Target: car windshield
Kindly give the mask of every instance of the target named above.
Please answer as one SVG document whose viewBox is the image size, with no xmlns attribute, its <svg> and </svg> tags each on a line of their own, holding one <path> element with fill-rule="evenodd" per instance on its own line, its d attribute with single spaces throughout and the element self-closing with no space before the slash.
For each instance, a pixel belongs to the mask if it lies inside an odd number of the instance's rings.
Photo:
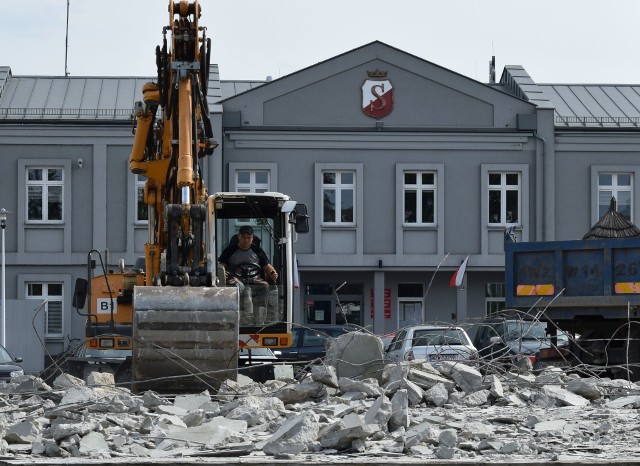
<svg viewBox="0 0 640 466">
<path fill-rule="evenodd" d="M 416 330 L 414 333 L 413 342 L 413 346 L 425 346 L 448 345 L 468 345 L 469 343 L 464 333 L 458 329 L 426 329 L 424 330 Z"/>
<path fill-rule="evenodd" d="M 510 321 L 506 323 L 506 331 L 503 337 L 508 340 L 527 339 L 531 340 L 546 339 L 545 329 L 546 331 L 546 323 L 537 321 L 528 321 L 523 320 L 519 321 Z"/>
<path fill-rule="evenodd" d="M 1 345 L 0 348 L 0 363 L 10 363 L 14 362 L 13 359 L 5 349 Z"/>
</svg>

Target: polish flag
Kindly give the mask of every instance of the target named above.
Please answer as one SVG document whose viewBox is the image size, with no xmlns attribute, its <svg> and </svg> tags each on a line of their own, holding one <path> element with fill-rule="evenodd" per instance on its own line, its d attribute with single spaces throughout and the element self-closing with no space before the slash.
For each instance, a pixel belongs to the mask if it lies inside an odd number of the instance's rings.
<svg viewBox="0 0 640 466">
<path fill-rule="evenodd" d="M 450 287 L 460 287 L 462 283 L 464 276 L 469 257 L 469 254 L 462 262 L 460 266 L 457 270 L 453 275 L 450 281 Z"/>
</svg>

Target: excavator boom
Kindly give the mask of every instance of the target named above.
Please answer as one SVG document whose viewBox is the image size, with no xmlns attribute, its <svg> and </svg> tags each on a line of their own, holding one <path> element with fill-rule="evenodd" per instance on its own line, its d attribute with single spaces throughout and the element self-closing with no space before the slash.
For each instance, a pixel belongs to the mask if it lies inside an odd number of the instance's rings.
<svg viewBox="0 0 640 466">
<path fill-rule="evenodd" d="M 145 246 L 145 285 L 135 287 L 133 299 L 133 334 L 132 367 L 134 390 L 153 389 L 158 391 L 215 388 L 225 378 L 234 378 L 237 366 L 239 297 L 237 288 L 213 288 L 212 259 L 207 256 L 208 248 L 206 243 L 207 197 L 201 160 L 212 153 L 218 143 L 213 135 L 206 95 L 209 66 L 210 42 L 205 35 L 206 29 L 198 25 L 201 11 L 198 0 L 169 2 L 169 25 L 163 29 L 163 45 L 156 48 L 157 82 L 144 84 L 142 102 L 136 105 L 135 139 L 130 157 L 130 172 L 146 177 L 144 199 L 147 205 L 149 228 L 148 240 Z"/>
</svg>

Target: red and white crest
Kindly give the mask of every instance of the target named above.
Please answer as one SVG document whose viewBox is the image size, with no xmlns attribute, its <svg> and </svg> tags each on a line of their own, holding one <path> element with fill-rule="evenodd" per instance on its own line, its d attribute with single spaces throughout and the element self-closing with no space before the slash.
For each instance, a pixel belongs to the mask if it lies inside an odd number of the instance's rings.
<svg viewBox="0 0 640 466">
<path fill-rule="evenodd" d="M 362 108 L 364 113 L 369 116 L 378 119 L 387 116 L 393 109 L 393 87 L 389 79 L 366 79 L 362 86 Z M 387 73 L 376 70 L 377 71 L 368 73 L 370 78 L 381 78 L 386 77 Z"/>
</svg>

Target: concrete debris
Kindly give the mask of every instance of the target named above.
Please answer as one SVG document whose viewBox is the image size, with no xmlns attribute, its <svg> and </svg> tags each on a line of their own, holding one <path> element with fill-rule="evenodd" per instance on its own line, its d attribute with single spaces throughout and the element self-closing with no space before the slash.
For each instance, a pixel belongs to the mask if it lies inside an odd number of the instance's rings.
<svg viewBox="0 0 640 466">
<path fill-rule="evenodd" d="M 449 392 L 443 383 L 438 383 L 424 393 L 424 399 L 429 403 L 433 404 L 438 407 L 444 406 L 447 402 L 449 398 Z"/>
<path fill-rule="evenodd" d="M 443 460 L 472 463 L 491 462 L 543 462 L 563 460 L 574 462 L 609 462 L 638 457 L 640 434 L 640 385 L 622 380 L 580 376 L 549 368 L 540 374 L 522 373 L 483 374 L 471 366 L 445 361 L 436 369 L 422 360 L 379 366 L 378 345 L 358 336 L 358 343 L 340 338 L 334 342 L 334 352 L 346 357 L 348 344 L 363 344 L 366 350 L 350 352 L 376 354 L 373 363 L 352 356 L 348 364 L 314 365 L 302 382 L 289 377 L 258 383 L 246 377 L 225 381 L 218 391 L 169 396 L 149 391 L 137 395 L 122 387 L 116 387 L 111 373 L 93 373 L 86 382 L 62 373 L 50 386 L 33 376 L 23 376 L 9 384 L 0 385 L 0 452 L 4 458 L 27 464 L 52 458 L 72 464 L 74 460 L 96 460 L 146 458 L 165 461 L 196 456 L 261 457 L 311 462 L 315 456 L 329 465 L 337 456 L 352 455 L 360 460 L 388 458 L 390 464 L 399 456 L 423 462 Z"/>
<path fill-rule="evenodd" d="M 332 388 L 339 388 L 339 382 L 337 376 L 336 370 L 333 366 L 321 365 L 314 365 L 311 369 L 311 377 L 313 381 L 321 383 L 328 386 Z"/>
<path fill-rule="evenodd" d="M 327 350 L 325 359 L 325 363 L 336 368 L 338 378 L 344 377 L 361 379 L 374 377 L 380 379 L 384 367 L 383 358 L 383 344 L 381 339 L 375 335 L 363 332 L 348 332 L 334 339 L 330 340 L 330 345 Z M 353 348 L 359 349 L 355 352 Z"/>
</svg>

